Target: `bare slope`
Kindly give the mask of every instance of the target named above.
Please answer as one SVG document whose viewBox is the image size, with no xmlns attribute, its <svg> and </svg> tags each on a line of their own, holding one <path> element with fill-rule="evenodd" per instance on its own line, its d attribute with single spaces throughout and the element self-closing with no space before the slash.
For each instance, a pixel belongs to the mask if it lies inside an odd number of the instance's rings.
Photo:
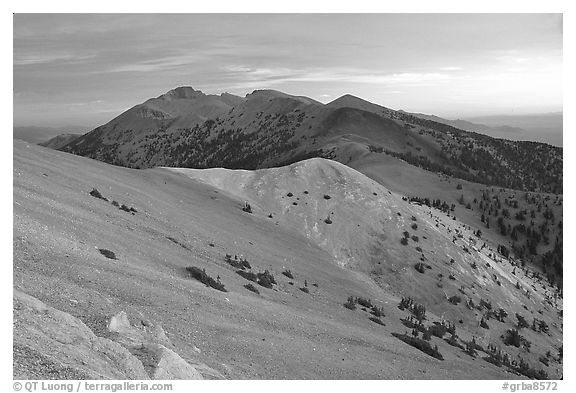
<svg viewBox="0 0 576 393">
<path fill-rule="evenodd" d="M 169 169 L 219 188 L 250 203 L 256 215 L 271 216 L 270 220 L 286 225 L 303 234 L 331 254 L 341 266 L 367 274 L 396 295 L 413 296 L 438 307 L 433 310 L 441 313 L 450 312 L 454 319 L 469 318 L 473 321 L 477 314 L 445 306 L 445 297 L 459 292 L 460 287 L 470 285 L 472 290 L 468 296 L 501 301 L 523 303 L 521 298 L 510 298 L 509 287 L 496 284 L 504 279 L 514 285 L 517 279 L 500 271 L 494 276 L 493 268 L 486 265 L 486 254 L 492 253 L 488 249 L 478 252 L 484 242 L 472 234 L 472 230 L 438 211 L 409 204 L 400 197 L 359 172 L 337 162 L 321 159 L 309 159 L 286 167 L 251 171 L 233 171 L 222 169 L 195 170 L 191 169 Z M 431 266 L 431 271 L 424 275 L 416 272 L 414 265 L 422 261 Z M 409 245 L 401 245 L 405 230 L 410 233 Z M 457 280 L 437 280 L 440 272 L 444 278 L 453 273 Z M 436 281 L 442 282 L 442 287 L 436 286 Z M 482 287 L 490 286 L 490 290 L 484 291 Z M 470 267 L 477 264 L 477 270 Z"/>
<path fill-rule="evenodd" d="M 366 177 L 342 165 L 324 160 L 311 160 L 288 167 L 254 172 L 212 171 L 131 170 L 18 142 L 14 144 L 14 289 L 82 321 L 97 337 L 115 339 L 109 323 L 123 310 L 134 325 L 144 327 L 160 323 L 176 354 L 189 364 L 198 365 L 203 378 L 311 378 L 512 378 L 506 369 L 468 355 L 434 336 L 431 340 L 445 358 L 441 362 L 391 336 L 409 330 L 399 321 L 410 314 L 397 308 L 400 296 L 413 296 L 428 308 L 426 327 L 441 317 L 454 322 L 461 340 L 470 340 L 473 334 L 485 347 L 489 342 L 527 360 L 532 368 L 544 368 L 536 359 L 549 349 L 555 354 L 561 344 L 560 324 L 553 306 L 544 301 L 544 288 L 518 272 L 515 279 L 511 274 L 512 268 L 506 261 L 494 262 L 484 253 L 462 251 L 469 232 L 454 245 L 448 230 L 456 231 L 458 224 L 430 216 L 427 209 L 410 205 Z M 47 377 L 46 371 L 34 361 L 39 356 L 61 366 L 93 375 L 100 369 L 77 363 L 78 357 L 63 357 L 40 341 L 28 340 L 22 331 L 15 328 L 15 370 L 18 376 Z M 532 344 L 530 352 L 503 345 L 499 336 L 514 324 L 514 311 L 547 320 L 550 336 L 525 329 L 521 332 Z M 468 310 L 464 304 L 448 304 L 437 283 L 451 296 L 459 285 L 477 305 L 481 297 L 507 310 L 510 316 L 504 323 L 491 319 L 489 332 L 477 326 L 486 309 Z M 271 271 L 277 283 L 270 289 L 259 286 L 260 296 L 245 289 L 247 282 L 224 259 L 226 253 L 247 258 L 253 272 Z M 368 298 L 384 311 L 384 326 L 374 323 L 360 306 L 354 311 L 342 306 L 349 296 Z M 224 284 L 228 292 L 220 292 L 188 277 L 186 266 L 196 266 Z M 431 267 L 423 275 L 412 268 L 422 253 Z M 421 238 L 401 246 L 402 229 Z M 146 369 L 156 365 L 140 352 L 134 354 Z M 135 208 L 134 214 L 118 209 L 111 201 Z M 253 204 L 253 214 L 240 210 L 245 199 Z M 117 259 L 107 259 L 98 249 L 112 250 Z M 89 195 L 94 186 L 108 201 Z M 559 366 L 553 361 L 546 370 L 551 376 Z M 281 274 L 287 268 L 293 273 L 293 280 Z M 331 225 L 322 220 L 331 211 Z M 516 290 L 514 281 L 519 280 L 523 290 Z M 435 227 L 437 219 L 447 226 Z M 451 272 L 457 280 L 446 279 Z M 15 302 L 15 317 L 20 312 Z"/>
</svg>

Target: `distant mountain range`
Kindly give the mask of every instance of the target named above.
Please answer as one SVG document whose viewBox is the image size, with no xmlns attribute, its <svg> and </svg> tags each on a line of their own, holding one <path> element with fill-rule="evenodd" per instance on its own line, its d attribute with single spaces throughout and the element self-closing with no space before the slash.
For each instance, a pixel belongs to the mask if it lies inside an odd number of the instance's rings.
<svg viewBox="0 0 576 393">
<path fill-rule="evenodd" d="M 476 117 L 465 120 L 449 120 L 437 116 L 418 113 L 410 113 L 413 115 L 425 119 L 452 126 L 463 130 L 480 133 L 497 138 L 513 140 L 527 140 L 545 143 L 561 147 L 563 140 L 563 112 L 555 112 L 555 113 L 520 115 L 508 115 Z"/>
<path fill-rule="evenodd" d="M 52 138 L 45 142 L 37 143 L 42 146 L 58 150 L 66 145 L 82 136 L 82 134 L 62 134 Z"/>
<path fill-rule="evenodd" d="M 118 165 L 136 168 L 163 166 L 201 168 L 216 167 L 252 169 L 280 166 L 312 157 L 330 158 L 350 166 L 370 155 L 381 158 L 392 157 L 434 172 L 475 182 L 517 189 L 562 193 L 562 149 L 540 143 L 499 140 L 477 133 L 465 131 L 437 121 L 380 106 L 350 95 L 345 95 L 327 104 L 302 96 L 295 96 L 272 90 L 257 90 L 243 97 L 225 93 L 220 95 L 207 95 L 190 87 L 180 87 L 135 106 L 103 125 L 60 148 L 65 151 Z"/>
<path fill-rule="evenodd" d="M 13 127 L 13 139 L 20 139 L 30 143 L 38 144 L 47 142 L 51 139 L 59 136 L 63 134 L 78 134 L 80 135 L 86 132 L 90 127 L 67 126 L 61 127 L 18 126 L 20 127 Z"/>
</svg>

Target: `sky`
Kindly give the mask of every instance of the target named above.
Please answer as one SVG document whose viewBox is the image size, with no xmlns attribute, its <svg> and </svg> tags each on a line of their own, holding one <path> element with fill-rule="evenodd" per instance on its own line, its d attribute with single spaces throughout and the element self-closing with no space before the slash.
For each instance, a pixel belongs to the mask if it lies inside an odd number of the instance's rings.
<svg viewBox="0 0 576 393">
<path fill-rule="evenodd" d="M 432 114 L 452 119 L 488 115 L 541 113 L 562 111 L 562 14 L 139 14 L 15 14 L 13 21 L 13 97 L 15 126 L 78 126 L 93 127 L 105 123 L 130 107 L 180 86 L 191 86 L 208 94 L 227 92 L 243 96 L 257 89 L 275 89 L 291 94 L 307 96 L 326 103 L 348 93 L 390 108 Z"/>
</svg>

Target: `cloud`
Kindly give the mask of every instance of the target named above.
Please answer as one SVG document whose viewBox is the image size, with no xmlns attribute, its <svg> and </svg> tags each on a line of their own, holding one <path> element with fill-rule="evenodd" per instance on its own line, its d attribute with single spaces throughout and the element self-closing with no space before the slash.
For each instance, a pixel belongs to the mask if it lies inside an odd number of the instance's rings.
<svg viewBox="0 0 576 393">
<path fill-rule="evenodd" d="M 225 77 L 233 82 L 235 88 L 250 87 L 254 86 L 267 87 L 292 82 L 345 82 L 352 83 L 412 86 L 431 85 L 443 81 L 455 79 L 456 77 L 447 73 L 428 72 L 420 73 L 407 72 L 399 73 L 379 73 L 360 69 L 344 68 L 322 69 L 315 68 L 303 69 L 250 67 L 246 65 L 230 65 L 222 68 L 225 72 Z"/>
<path fill-rule="evenodd" d="M 454 66 L 447 66 L 445 67 L 441 67 L 440 70 L 443 71 L 459 71 L 464 69 L 462 67 Z"/>
<path fill-rule="evenodd" d="M 196 61 L 198 57 L 191 55 L 186 56 L 175 56 L 151 60 L 145 60 L 129 64 L 121 65 L 108 69 L 103 72 L 107 73 L 130 72 L 156 72 L 183 67 Z"/>
<path fill-rule="evenodd" d="M 83 56 L 71 54 L 50 54 L 28 53 L 15 53 L 13 63 L 16 66 L 22 66 L 37 65 L 55 63 L 66 63 L 70 64 L 75 63 L 79 63 L 92 58 L 95 56 L 89 55 L 83 55 Z"/>
<path fill-rule="evenodd" d="M 72 107 L 89 106 L 96 105 L 104 103 L 104 101 L 102 100 L 92 100 L 94 101 L 83 102 L 69 103 L 68 106 Z"/>
<path fill-rule="evenodd" d="M 179 49 L 165 48 L 159 48 L 152 45 L 147 50 L 146 57 L 142 59 L 142 53 L 133 53 L 133 57 L 139 56 L 139 59 L 129 58 L 128 60 L 122 59 L 112 59 L 114 65 L 95 71 L 95 73 L 109 73 L 130 72 L 143 73 L 167 71 L 187 68 L 194 69 L 205 68 L 214 69 L 214 63 L 227 49 L 217 45 L 211 48 L 191 51 Z M 242 72 L 242 68 L 232 68 L 228 71 L 233 72 Z"/>
</svg>

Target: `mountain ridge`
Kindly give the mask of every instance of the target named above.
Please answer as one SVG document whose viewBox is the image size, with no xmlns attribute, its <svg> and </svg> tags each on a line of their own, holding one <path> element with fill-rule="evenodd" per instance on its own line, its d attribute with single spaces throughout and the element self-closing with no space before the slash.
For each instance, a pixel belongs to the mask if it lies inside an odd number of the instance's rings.
<svg viewBox="0 0 576 393">
<path fill-rule="evenodd" d="M 129 167 L 173 166 L 208 167 L 221 165 L 236 168 L 252 169 L 285 164 L 306 157 L 319 156 L 347 163 L 354 161 L 365 152 L 382 152 L 429 170 L 485 184 L 537 191 L 561 193 L 561 149 L 540 144 L 499 140 L 380 106 L 350 95 L 345 95 L 325 105 L 307 97 L 295 96 L 273 90 L 256 90 L 242 98 L 235 96 L 232 106 L 219 96 L 205 94 L 190 87 L 182 87 L 133 107 L 113 120 L 65 146 L 62 150 Z M 212 150 L 214 141 L 218 141 L 228 159 Z M 239 142 L 240 146 L 229 146 L 233 141 Z"/>
</svg>

